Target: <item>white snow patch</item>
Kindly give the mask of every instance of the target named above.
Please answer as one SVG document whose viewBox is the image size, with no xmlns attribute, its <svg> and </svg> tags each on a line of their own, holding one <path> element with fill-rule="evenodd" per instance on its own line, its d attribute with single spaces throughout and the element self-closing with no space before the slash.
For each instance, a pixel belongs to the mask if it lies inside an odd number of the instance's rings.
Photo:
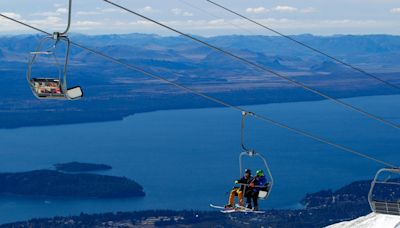
<svg viewBox="0 0 400 228">
<path fill-rule="evenodd" d="M 371 213 L 371 214 L 356 219 L 351 221 L 338 223 L 327 227 L 328 228 L 382 228 L 400 228 L 400 216 Z"/>
</svg>

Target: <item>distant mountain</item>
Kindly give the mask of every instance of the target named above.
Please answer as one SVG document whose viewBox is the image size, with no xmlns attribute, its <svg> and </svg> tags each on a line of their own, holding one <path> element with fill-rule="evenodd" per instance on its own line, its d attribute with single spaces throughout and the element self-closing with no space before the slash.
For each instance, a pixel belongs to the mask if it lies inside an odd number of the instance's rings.
<svg viewBox="0 0 400 228">
<path fill-rule="evenodd" d="M 75 47 L 71 48 L 70 63 L 68 67 L 68 85 L 73 86 L 78 85 L 82 86 L 85 96 L 80 102 L 42 102 L 35 100 L 26 82 L 26 70 L 29 53 L 36 48 L 38 41 L 44 36 L 34 35 L 21 35 L 17 36 L 0 36 L 0 77 L 5 83 L 0 83 L 0 110 L 8 110 L 0 113 L 0 128 L 66 123 L 76 123 L 92 121 L 118 120 L 134 113 L 164 109 L 212 107 L 217 105 L 195 96 L 139 72 L 111 62 L 101 57 Z M 322 98 L 308 92 L 272 74 L 179 36 L 169 37 L 147 34 L 105 35 L 90 36 L 79 34 L 71 34 L 71 39 L 75 42 L 85 45 L 145 71 L 223 99 L 233 104 L 242 105 L 311 100 L 318 100 Z M 371 95 L 394 94 L 396 91 L 381 83 L 289 41 L 281 37 L 271 36 L 232 36 L 198 37 L 261 66 L 338 98 Z M 300 35 L 295 38 L 393 83 L 400 83 L 400 36 L 373 35 L 363 36 L 332 36 L 326 37 L 307 35 Z M 58 71 L 58 67 L 48 61 L 38 61 L 33 67 L 34 76 L 38 77 Z M 57 54 L 61 59 L 64 51 L 61 47 Z M 47 118 L 41 118 L 44 112 Z"/>
<path fill-rule="evenodd" d="M 341 73 L 346 72 L 346 71 L 350 73 L 351 69 L 348 68 L 342 65 L 340 65 L 337 63 L 330 61 L 323 61 L 322 63 L 315 65 L 310 68 L 310 71 L 315 72 L 320 72 L 333 73 L 331 72 L 337 73 Z"/>
<path fill-rule="evenodd" d="M 203 58 L 214 52 L 209 49 L 182 37 L 164 37 L 155 35 L 139 34 L 90 36 L 79 34 L 74 34 L 70 36 L 74 41 L 90 46 L 100 48 L 107 53 L 117 54 L 126 59 L 145 58 L 176 60 L 193 59 L 186 56 L 202 55 Z M 378 35 L 369 35 L 359 36 L 347 35 L 323 37 L 323 36 L 301 35 L 292 37 L 298 40 L 337 57 L 344 59 L 348 59 L 352 63 L 361 57 L 370 56 L 376 56 L 375 64 L 382 63 L 380 59 L 384 59 L 385 55 L 389 55 L 393 58 L 400 55 L 400 36 Z M 200 36 L 200 38 L 215 45 L 232 51 L 247 52 L 244 56 L 251 54 L 256 55 L 260 53 L 267 56 L 280 56 L 283 60 L 286 57 L 292 57 L 324 59 L 317 54 L 284 38 L 275 36 L 244 36 L 233 35 L 229 36 L 221 36 L 205 38 Z M 25 35 L 21 36 L 6 36 L 0 37 L 0 48 L 8 51 L 8 55 L 17 54 L 25 54 L 33 50 L 41 36 L 35 35 Z M 83 52 L 77 49 L 73 52 L 73 57 Z"/>
</svg>

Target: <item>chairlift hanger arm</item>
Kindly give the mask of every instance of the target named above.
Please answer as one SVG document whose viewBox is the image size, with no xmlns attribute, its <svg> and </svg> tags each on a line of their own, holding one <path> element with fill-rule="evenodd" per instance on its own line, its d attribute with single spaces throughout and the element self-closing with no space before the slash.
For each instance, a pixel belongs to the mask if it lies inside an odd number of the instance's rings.
<svg viewBox="0 0 400 228">
<path fill-rule="evenodd" d="M 60 33 L 61 36 L 65 36 L 68 32 L 70 28 L 71 24 L 71 20 L 72 8 L 72 0 L 69 0 L 68 16 L 68 19 L 67 26 L 64 32 Z"/>
<path fill-rule="evenodd" d="M 66 36 L 64 36 L 60 39 L 63 40 L 66 44 L 65 59 L 63 71 L 63 80 L 62 87 L 63 91 L 67 91 L 68 90 L 67 81 L 67 75 L 69 59 L 71 43 L 68 37 Z"/>
<path fill-rule="evenodd" d="M 53 32 L 52 37 L 55 41 L 56 39 L 56 43 L 63 37 L 67 37 L 67 33 L 68 33 L 71 26 L 72 14 L 72 0 L 69 0 L 68 13 L 68 17 L 66 29 L 62 32 Z"/>
<path fill-rule="evenodd" d="M 243 150 L 247 152 L 251 152 L 250 151 L 254 152 L 254 151 L 247 148 L 245 144 L 245 120 L 247 116 L 254 116 L 255 114 L 251 112 L 243 111 L 242 110 L 242 114 L 241 129 L 241 145 Z"/>
</svg>

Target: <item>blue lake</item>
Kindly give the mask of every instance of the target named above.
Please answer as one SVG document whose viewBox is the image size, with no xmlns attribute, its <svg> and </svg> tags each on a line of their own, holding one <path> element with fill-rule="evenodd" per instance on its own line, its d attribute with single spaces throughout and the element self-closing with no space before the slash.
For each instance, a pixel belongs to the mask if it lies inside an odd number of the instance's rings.
<svg viewBox="0 0 400 228">
<path fill-rule="evenodd" d="M 112 122 L 0 130 L 0 172 L 11 172 L 50 168 L 56 163 L 75 161 L 111 164 L 113 169 L 103 174 L 126 176 L 135 180 L 144 186 L 147 196 L 139 199 L 97 200 L 69 200 L 40 198 L 0 197 L 0 223 L 29 219 L 35 217 L 46 217 L 60 215 L 75 215 L 81 212 L 89 213 L 154 209 L 190 209 L 209 210 L 208 204 L 225 204 L 227 200 L 227 193 L 239 175 L 238 156 L 241 151 L 240 142 L 240 129 L 241 113 L 223 108 L 162 111 L 133 115 L 121 121 Z M 331 188 L 335 189 L 356 180 L 372 178 L 380 165 L 268 124 L 249 118 L 246 131 L 247 144 L 267 157 L 275 180 L 275 186 L 269 200 L 260 204 L 264 208 L 291 208 L 299 206 L 298 202 L 308 193 Z M 319 101 L 248 106 L 248 109 L 270 117 L 297 128 L 302 129 L 370 155 L 400 165 L 400 134 L 397 130 L 336 105 L 328 101 Z M 346 102 L 359 106 L 370 112 L 400 124 L 400 96 L 377 96 L 346 99 Z M 254 170 L 261 167 L 259 162 L 246 161 L 246 166 Z"/>
</svg>

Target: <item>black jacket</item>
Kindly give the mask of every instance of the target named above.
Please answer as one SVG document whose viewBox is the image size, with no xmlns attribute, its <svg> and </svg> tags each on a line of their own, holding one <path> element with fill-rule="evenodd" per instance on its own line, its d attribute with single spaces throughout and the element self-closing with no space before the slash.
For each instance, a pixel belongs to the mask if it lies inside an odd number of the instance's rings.
<svg viewBox="0 0 400 228">
<path fill-rule="evenodd" d="M 248 189 L 248 186 L 244 186 L 250 184 L 253 180 L 254 179 L 250 176 L 247 180 L 245 177 L 240 178 L 242 179 L 237 180 L 238 184 L 242 184 L 240 186 L 240 190 L 243 191 L 245 187 Z"/>
</svg>

